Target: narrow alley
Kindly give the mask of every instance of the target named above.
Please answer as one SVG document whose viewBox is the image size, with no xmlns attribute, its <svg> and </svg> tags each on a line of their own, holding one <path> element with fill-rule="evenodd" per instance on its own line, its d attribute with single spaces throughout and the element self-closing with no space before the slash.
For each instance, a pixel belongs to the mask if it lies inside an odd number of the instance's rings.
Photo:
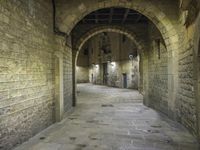
<svg viewBox="0 0 200 150">
<path fill-rule="evenodd" d="M 78 99 L 77 106 L 71 115 L 68 115 L 62 122 L 54 124 L 25 143 L 14 150 L 198 150 L 197 146 L 197 142 L 193 136 L 181 125 L 168 119 L 166 116 L 152 109 L 147 107 L 142 104 L 142 96 L 137 91 L 126 89 L 113 88 L 109 87 L 89 84 L 78 84 Z"/>
</svg>

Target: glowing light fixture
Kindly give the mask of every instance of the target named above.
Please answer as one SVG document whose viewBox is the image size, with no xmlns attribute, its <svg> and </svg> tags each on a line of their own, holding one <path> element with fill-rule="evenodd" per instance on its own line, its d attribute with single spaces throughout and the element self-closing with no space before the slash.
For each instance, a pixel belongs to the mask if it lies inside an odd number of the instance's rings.
<svg viewBox="0 0 200 150">
<path fill-rule="evenodd" d="M 115 62 L 111 62 L 111 66 L 114 67 L 116 66 L 116 63 Z"/>
<path fill-rule="evenodd" d="M 97 63 L 95 66 L 98 70 L 99 66 Z"/>
<path fill-rule="evenodd" d="M 131 60 L 133 60 L 133 55 L 131 53 L 129 56 L 130 61 Z"/>
</svg>

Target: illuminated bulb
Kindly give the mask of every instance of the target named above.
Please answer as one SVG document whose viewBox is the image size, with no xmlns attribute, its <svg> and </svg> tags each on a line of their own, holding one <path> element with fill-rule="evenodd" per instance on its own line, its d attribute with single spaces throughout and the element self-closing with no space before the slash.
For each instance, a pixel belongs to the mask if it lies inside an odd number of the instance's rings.
<svg viewBox="0 0 200 150">
<path fill-rule="evenodd" d="M 116 63 L 115 62 L 111 62 L 112 67 L 115 67 L 116 65 Z"/>
</svg>

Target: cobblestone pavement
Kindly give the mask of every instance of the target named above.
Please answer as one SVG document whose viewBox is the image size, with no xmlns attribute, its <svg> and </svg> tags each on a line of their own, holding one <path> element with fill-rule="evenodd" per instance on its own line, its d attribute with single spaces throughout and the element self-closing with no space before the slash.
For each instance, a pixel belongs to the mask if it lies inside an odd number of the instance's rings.
<svg viewBox="0 0 200 150">
<path fill-rule="evenodd" d="M 17 150 L 198 150 L 197 145 L 198 145 L 194 137 L 188 133 L 186 129 L 180 125 L 170 120 L 164 115 L 144 106 L 142 103 L 142 96 L 137 91 L 113 88 L 102 86 L 95 86 L 88 84 L 82 84 L 78 86 L 78 105 L 74 111 L 74 112 L 61 122 L 53 125 L 16 149 Z"/>
</svg>

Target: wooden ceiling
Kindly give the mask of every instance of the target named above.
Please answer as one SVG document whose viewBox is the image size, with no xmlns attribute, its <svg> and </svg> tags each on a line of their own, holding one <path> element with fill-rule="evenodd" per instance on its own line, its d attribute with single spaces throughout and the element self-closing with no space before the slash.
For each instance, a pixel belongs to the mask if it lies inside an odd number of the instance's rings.
<svg viewBox="0 0 200 150">
<path fill-rule="evenodd" d="M 80 23 L 83 24 L 130 24 L 143 23 L 147 23 L 148 21 L 148 19 L 143 15 L 136 11 L 124 8 L 108 8 L 104 9 L 101 9 L 93 12 L 82 19 Z"/>
</svg>

